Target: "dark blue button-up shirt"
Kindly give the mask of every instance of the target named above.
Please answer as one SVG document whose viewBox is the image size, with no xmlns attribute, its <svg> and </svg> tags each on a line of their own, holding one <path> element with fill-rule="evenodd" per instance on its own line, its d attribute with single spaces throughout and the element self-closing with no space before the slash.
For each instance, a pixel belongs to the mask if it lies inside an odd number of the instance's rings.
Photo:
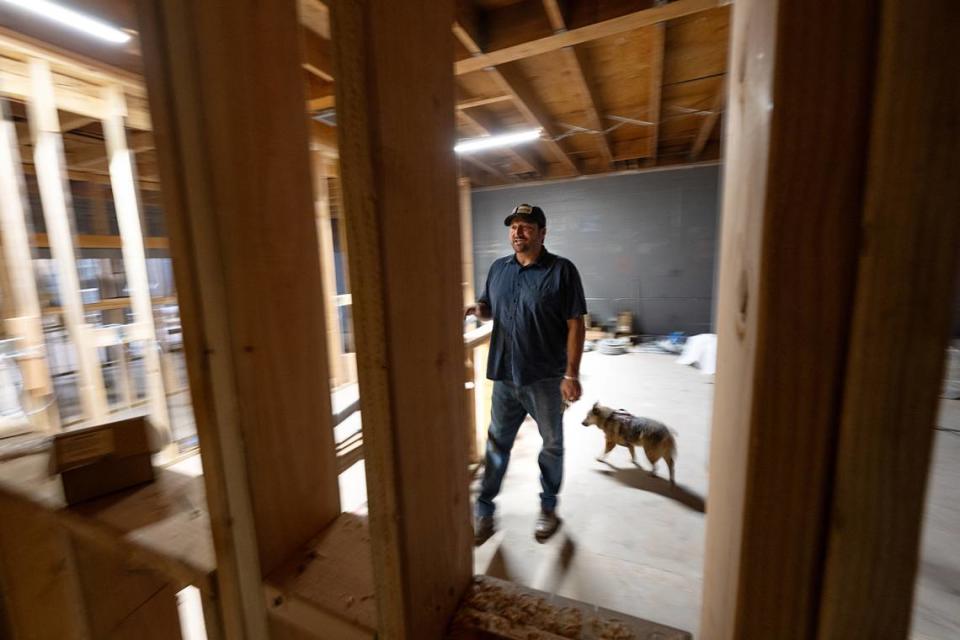
<svg viewBox="0 0 960 640">
<path fill-rule="evenodd" d="M 521 386 L 552 377 L 562 377 L 566 369 L 568 320 L 582 317 L 586 312 L 586 304 L 579 274 L 575 266 L 567 259 L 550 253 L 544 248 L 537 261 L 522 267 L 514 255 L 498 259 L 491 265 L 483 292 L 478 301 L 489 304 L 494 321 L 488 360 L 487 375 L 488 379 L 510 381 Z"/>
</svg>

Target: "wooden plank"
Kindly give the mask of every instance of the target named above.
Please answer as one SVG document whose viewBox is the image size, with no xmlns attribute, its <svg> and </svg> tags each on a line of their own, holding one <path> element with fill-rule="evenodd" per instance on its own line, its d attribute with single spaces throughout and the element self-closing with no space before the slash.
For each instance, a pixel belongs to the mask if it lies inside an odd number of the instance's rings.
<svg viewBox="0 0 960 640">
<path fill-rule="evenodd" d="M 78 390 L 85 420 L 102 423 L 107 414 L 107 403 L 99 357 L 90 342 L 90 329 L 84 318 L 71 229 L 73 214 L 65 177 L 62 141 L 59 129 L 57 105 L 49 66 L 45 61 L 35 59 L 30 62 L 31 92 L 28 103 L 30 125 L 34 147 L 34 160 L 47 232 L 51 245 L 51 252 L 57 264 L 59 298 L 64 309 L 64 320 L 77 356 Z"/>
<path fill-rule="evenodd" d="M 76 236 L 76 247 L 80 249 L 119 249 L 123 246 L 121 236 L 113 235 L 80 234 Z M 149 236 L 142 239 L 146 249 L 161 250 L 169 250 L 169 239 L 161 236 Z M 32 247 L 51 248 L 51 239 L 47 233 L 34 233 L 31 237 Z"/>
<path fill-rule="evenodd" d="M 172 457 L 177 451 L 173 440 L 156 334 L 141 222 L 141 207 L 136 178 L 136 168 L 132 150 L 127 147 L 125 120 L 127 112 L 126 102 L 120 87 L 106 87 L 103 97 L 106 109 L 102 124 L 108 157 L 115 212 L 122 243 L 122 253 L 128 293 L 135 323 L 140 325 L 148 338 L 142 342 L 143 369 L 151 423 L 158 446 L 172 445 L 166 454 Z"/>
<path fill-rule="evenodd" d="M 53 395 L 54 390 L 45 355 L 45 348 L 38 296 L 26 223 L 29 208 L 15 128 L 8 114 L 8 104 L 0 104 L 2 115 L 0 122 L 0 238 L 4 270 L 4 320 L 7 334 L 22 339 L 21 349 L 29 355 L 18 359 L 24 385 L 25 411 L 36 416 L 30 421 L 51 432 L 60 428 L 58 408 Z"/>
<path fill-rule="evenodd" d="M 457 103 L 457 109 L 461 110 L 474 108 L 507 101 L 511 101 L 513 98 L 508 94 L 503 95 L 471 98 L 464 99 Z"/>
<path fill-rule="evenodd" d="M 199 3 L 140 0 L 141 32 L 151 111 L 154 121 L 182 316 L 192 399 L 204 461 L 204 472 L 216 551 L 225 636 L 264 638 L 267 628 L 261 585 L 262 577 L 340 513 L 328 383 L 320 261 L 312 199 L 297 20 L 294 3 L 239 5 L 225 0 Z"/>
<path fill-rule="evenodd" d="M 181 640 L 181 633 L 176 598 L 176 590 L 166 578 L 141 565 L 126 561 L 114 553 L 75 540 L 72 545 L 90 631 L 93 638 L 108 640 Z"/>
<path fill-rule="evenodd" d="M 357 639 L 376 637 L 377 611 L 369 538 L 370 534 L 366 518 L 344 513 L 321 534 L 307 544 L 269 576 L 265 589 L 265 596 L 270 615 L 304 631 L 307 637 Z"/>
<path fill-rule="evenodd" d="M 528 122 L 537 127 L 542 128 L 547 137 L 541 139 L 551 151 L 558 161 L 562 165 L 573 175 L 579 175 L 580 169 L 555 138 L 564 132 L 549 118 L 548 112 L 539 99 L 529 87 L 521 72 L 508 64 L 489 72 L 500 88 L 514 97 L 514 103 Z"/>
<path fill-rule="evenodd" d="M 717 95 L 708 113 L 704 118 L 699 129 L 690 151 L 688 158 L 689 161 L 695 161 L 700 155 L 707 141 L 710 137 L 719 119 L 725 104 L 726 96 L 726 89 L 725 85 Z"/>
<path fill-rule="evenodd" d="M 364 448 L 370 516 L 370 533 L 379 619 L 378 638 L 440 638 L 472 573 L 472 544 L 466 476 L 467 458 L 463 432 L 448 425 L 464 424 L 459 217 L 436 214 L 457 209 L 453 108 L 452 48 L 434 46 L 447 40 L 453 17 L 452 1 L 418 0 L 401 4 L 384 0 L 336 4 L 332 14 L 335 50 L 342 184 L 349 243 L 355 332 L 364 424 Z"/>
<path fill-rule="evenodd" d="M 313 173 L 314 204 L 316 213 L 316 224 L 323 276 L 324 306 L 326 313 L 326 321 L 327 347 L 331 384 L 333 388 L 345 383 L 342 358 L 343 344 L 339 316 L 339 309 L 336 301 L 337 293 L 332 222 L 330 214 L 329 197 L 326 172 L 327 159 L 321 151 L 311 151 L 311 165 Z"/>
<path fill-rule="evenodd" d="M 330 24 L 329 11 L 326 4 L 320 0 L 298 0 L 298 11 L 300 23 L 321 37 L 328 39 L 330 38 Z"/>
<path fill-rule="evenodd" d="M 81 169 L 107 162 L 108 158 L 108 152 L 106 146 L 98 141 L 88 145 L 84 149 L 67 155 L 67 163 L 70 169 Z M 148 132 L 138 131 L 131 135 L 126 146 L 127 150 L 132 153 L 139 153 L 156 148 L 152 135 Z M 105 101 L 102 118 L 112 110 L 110 104 Z"/>
<path fill-rule="evenodd" d="M 0 493 L 0 519 L 4 524 L 0 529 L 0 595 L 3 599 L 7 617 L 15 638 L 29 638 L 33 640 L 95 640 L 88 630 L 72 552 L 67 536 L 56 524 L 52 515 L 4 495 Z"/>
<path fill-rule="evenodd" d="M 729 4 L 729 0 L 678 0 L 665 4 L 656 6 L 619 17 L 508 47 L 482 53 L 455 63 L 455 74 L 460 75 L 557 50 L 563 48 L 635 30 L 647 26 Z"/>
<path fill-rule="evenodd" d="M 844 388 L 844 397 L 818 638 L 908 637 L 909 632 L 923 512 L 945 349 L 950 332 L 951 308 L 960 250 L 960 183 L 956 175 L 955 155 L 960 149 L 960 93 L 956 80 L 960 71 L 955 50 L 960 31 L 954 4 L 945 0 L 885 0 L 882 7 L 864 209 L 864 231 Z"/>
<path fill-rule="evenodd" d="M 561 48 L 560 53 L 564 61 L 565 66 L 570 70 L 570 76 L 576 89 L 584 98 L 584 110 L 587 126 L 599 132 L 603 132 L 605 127 L 597 106 L 597 98 L 585 74 L 586 62 L 585 56 L 573 46 Z M 558 33 L 567 32 L 567 25 L 560 4 L 560 0 L 543 0 L 543 5 L 552 29 Z M 599 133 L 594 136 L 597 140 L 601 158 L 608 168 L 612 163 L 613 159 L 609 141 L 604 133 Z"/>
<path fill-rule="evenodd" d="M 647 113 L 647 120 L 653 124 L 649 134 L 652 140 L 646 164 L 650 166 L 656 165 L 659 145 L 659 137 L 662 103 L 663 72 L 666 42 L 665 37 L 666 25 L 662 23 L 650 26 L 647 31 L 651 40 L 651 47 L 654 53 L 649 63 L 649 95 Z"/>
<path fill-rule="evenodd" d="M 731 65 L 724 188 L 718 321 L 720 367 L 716 383 L 710 469 L 701 632 L 704 640 L 814 638 L 836 441 L 861 229 L 861 199 L 871 103 L 876 3 L 866 0 L 840 5 L 826 0 L 805 4 L 743 0 L 735 10 L 730 60 L 745 62 Z"/>
<path fill-rule="evenodd" d="M 302 52 L 302 62 L 303 68 L 312 74 L 328 82 L 332 82 L 334 78 L 332 72 L 333 65 L 331 57 L 332 46 L 329 39 L 322 38 L 310 29 L 301 29 L 300 33 Z"/>
</svg>

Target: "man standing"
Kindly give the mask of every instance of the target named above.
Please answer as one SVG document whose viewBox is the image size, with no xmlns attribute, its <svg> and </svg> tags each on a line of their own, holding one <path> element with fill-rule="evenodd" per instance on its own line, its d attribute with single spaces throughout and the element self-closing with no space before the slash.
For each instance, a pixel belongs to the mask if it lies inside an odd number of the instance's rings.
<svg viewBox="0 0 960 640">
<path fill-rule="evenodd" d="M 483 293 L 474 306 L 468 307 L 465 314 L 494 320 L 486 377 L 495 381 L 481 492 L 476 505 L 475 544 L 480 545 L 494 533 L 494 499 L 499 492 L 518 429 L 528 414 L 536 420 L 543 442 L 538 461 L 541 472 L 541 510 L 534 532 L 538 542 L 545 542 L 561 525 L 556 509 L 563 471 L 563 421 L 564 401 L 574 402 L 580 398 L 579 366 L 583 348 L 586 306 L 580 277 L 573 263 L 546 250 L 544 243 L 547 222 L 541 207 L 523 204 L 516 207 L 505 220 L 514 254 L 494 261 L 490 268 Z"/>
</svg>

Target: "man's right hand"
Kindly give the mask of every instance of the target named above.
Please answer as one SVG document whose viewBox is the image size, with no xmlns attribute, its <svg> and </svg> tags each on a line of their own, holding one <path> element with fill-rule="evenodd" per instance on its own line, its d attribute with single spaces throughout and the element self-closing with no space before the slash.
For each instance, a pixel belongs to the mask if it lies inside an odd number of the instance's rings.
<svg viewBox="0 0 960 640">
<path fill-rule="evenodd" d="M 466 307 L 464 314 L 465 319 L 468 316 L 473 315 L 482 320 L 486 320 L 490 319 L 489 307 L 486 303 L 478 302 L 473 305 Z"/>
</svg>

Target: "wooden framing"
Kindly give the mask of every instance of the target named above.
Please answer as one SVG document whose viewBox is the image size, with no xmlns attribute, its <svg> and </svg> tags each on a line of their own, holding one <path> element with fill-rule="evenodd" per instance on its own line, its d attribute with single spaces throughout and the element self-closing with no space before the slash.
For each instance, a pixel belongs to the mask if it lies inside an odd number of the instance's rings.
<svg viewBox="0 0 960 640">
<path fill-rule="evenodd" d="M 326 154 L 321 151 L 311 151 L 311 165 L 313 173 L 313 186 L 317 233 L 323 277 L 324 303 L 326 319 L 327 348 L 330 371 L 331 386 L 335 388 L 345 382 L 343 355 L 343 338 L 341 333 L 337 295 L 333 233 L 330 212 L 326 167 L 328 160 Z"/>
<path fill-rule="evenodd" d="M 266 5 L 238 4 L 222 0 L 200 3 L 139 0 L 143 53 L 164 187 L 164 195 L 182 314 L 193 404 L 203 456 L 205 482 L 216 551 L 224 633 L 229 638 L 261 638 L 268 634 L 262 579 L 339 515 L 339 506 L 326 354 L 321 272 L 312 195 L 296 11 L 293 2 Z"/>
<path fill-rule="evenodd" d="M 136 331 L 143 341 L 144 372 L 151 422 L 162 442 L 172 442 L 171 427 L 162 375 L 147 269 L 141 221 L 141 210 L 133 152 L 127 146 L 125 126 L 126 102 L 121 88 L 115 85 L 105 88 L 103 98 L 106 109 L 102 122 L 106 145 L 117 221 L 122 243 L 122 252 L 127 285 Z"/>
<path fill-rule="evenodd" d="M 599 132 L 603 132 L 605 126 L 599 113 L 597 105 L 598 101 L 584 73 L 585 61 L 583 55 L 572 45 L 560 50 L 566 65 L 570 70 L 571 78 L 577 89 L 584 97 L 584 109 L 587 126 Z M 555 33 L 567 32 L 567 25 L 559 0 L 543 0 L 543 5 L 551 27 Z M 609 142 L 604 132 L 596 135 L 603 160 L 608 167 L 613 163 L 613 156 Z"/>
<path fill-rule="evenodd" d="M 457 61 L 455 65 L 455 73 L 459 75 L 473 72 L 587 42 L 637 29 L 642 27 L 729 4 L 730 0 L 678 0 L 672 2 L 597 23 L 497 50 L 478 53 L 473 52 L 473 57 Z"/>
<path fill-rule="evenodd" d="M 0 239 L 2 250 L 4 281 L 4 311 L 7 334 L 22 339 L 22 350 L 29 354 L 18 361 L 23 377 L 27 413 L 36 413 L 35 424 L 47 430 L 56 430 L 60 424 L 57 406 L 53 396 L 53 385 L 46 359 L 39 301 L 33 269 L 27 226 L 26 195 L 18 144 L 15 127 L 8 117 L 6 103 L 0 105 Z"/>
<path fill-rule="evenodd" d="M 659 135 L 662 105 L 663 74 L 666 40 L 666 24 L 658 23 L 648 28 L 653 38 L 652 46 L 654 53 L 653 57 L 649 62 L 649 95 L 647 115 L 647 120 L 653 124 L 650 131 L 651 145 L 646 161 L 647 166 L 654 166 L 657 161 L 659 146 Z"/>
<path fill-rule="evenodd" d="M 85 319 L 80 295 L 70 220 L 73 214 L 63 169 L 64 163 L 54 86 L 49 66 L 44 60 L 35 59 L 30 62 L 31 92 L 29 98 L 30 124 L 34 147 L 34 161 L 51 251 L 57 264 L 59 295 L 64 311 L 64 321 L 76 351 L 78 367 L 78 388 L 84 417 L 91 422 L 102 422 L 107 414 L 107 403 L 99 357 L 91 341 L 90 328 Z"/>
<path fill-rule="evenodd" d="M 724 87 L 717 95 L 709 111 L 705 116 L 702 122 L 692 146 L 688 157 L 689 161 L 696 161 L 702 152 L 716 125 L 719 119 L 725 103 L 727 90 Z"/>
<path fill-rule="evenodd" d="M 701 632 L 705 640 L 721 639 L 906 637 L 908 631 L 924 488 L 960 238 L 960 221 L 950 204 L 960 199 L 957 181 L 950 177 L 960 108 L 951 53 L 958 34 L 946 0 L 869 2 L 798 4 L 742 0 L 734 13 L 732 59 L 745 61 L 731 66 L 720 284 L 718 374 L 715 398 Z M 895 125 L 911 121 L 909 131 Z"/>
<path fill-rule="evenodd" d="M 453 2 L 373 0 L 335 4 L 331 15 L 334 38 L 342 184 L 348 234 L 359 379 L 362 403 L 371 542 L 379 619 L 378 638 L 440 638 L 472 574 L 472 539 L 466 478 L 467 452 L 462 430 L 448 427 L 465 424 L 459 225 L 455 174 L 453 106 L 452 48 L 435 45 L 448 39 L 453 16 Z M 406 90 L 412 80 L 419 90 Z"/>
<path fill-rule="evenodd" d="M 908 637 L 923 515 L 945 348 L 950 330 L 950 308 L 960 251 L 960 183 L 956 175 L 956 155 L 960 150 L 960 93 L 955 45 L 960 34 L 955 5 L 947 0 L 884 0 L 882 7 L 865 190 L 862 251 L 858 270 L 837 451 L 837 465 L 822 591 L 819 638 Z"/>
</svg>

